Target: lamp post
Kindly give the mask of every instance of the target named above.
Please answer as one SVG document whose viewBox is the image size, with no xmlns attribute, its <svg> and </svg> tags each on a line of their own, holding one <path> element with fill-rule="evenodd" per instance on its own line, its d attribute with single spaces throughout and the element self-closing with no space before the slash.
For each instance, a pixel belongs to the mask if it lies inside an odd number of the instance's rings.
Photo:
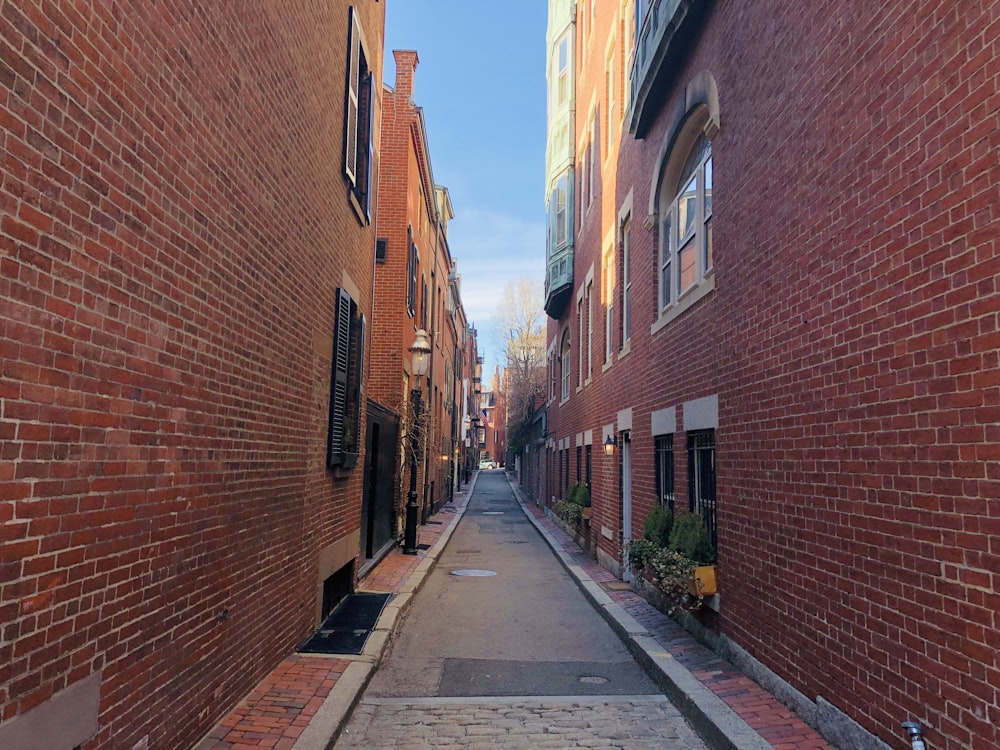
<svg viewBox="0 0 1000 750">
<path fill-rule="evenodd" d="M 406 507 L 403 554 L 413 555 L 417 554 L 417 521 L 419 509 L 417 502 L 417 455 L 419 451 L 419 425 L 421 406 L 421 395 L 420 382 L 427 372 L 431 350 L 426 331 L 422 329 L 418 329 L 413 343 L 409 349 L 411 356 L 411 373 L 416 379 L 416 384 L 411 391 L 413 419 L 410 428 L 410 468 L 409 489 Z"/>
</svg>

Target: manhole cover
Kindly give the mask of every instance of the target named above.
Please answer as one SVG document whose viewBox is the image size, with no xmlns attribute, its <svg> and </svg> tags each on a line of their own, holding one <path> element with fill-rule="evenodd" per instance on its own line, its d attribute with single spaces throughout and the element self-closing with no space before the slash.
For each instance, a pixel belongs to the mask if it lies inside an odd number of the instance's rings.
<svg viewBox="0 0 1000 750">
<path fill-rule="evenodd" d="M 487 570 L 469 569 L 461 569 L 459 570 L 450 571 L 452 575 L 474 577 L 482 577 L 495 576 L 496 572 Z"/>
<path fill-rule="evenodd" d="M 583 676 L 579 678 L 579 682 L 586 684 L 604 684 L 608 682 L 608 679 L 603 677 L 597 676 Z"/>
</svg>

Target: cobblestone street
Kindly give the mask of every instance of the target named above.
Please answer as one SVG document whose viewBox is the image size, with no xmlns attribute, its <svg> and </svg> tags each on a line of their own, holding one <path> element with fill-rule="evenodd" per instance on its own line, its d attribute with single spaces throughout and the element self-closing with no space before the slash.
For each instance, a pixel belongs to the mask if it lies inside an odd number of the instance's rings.
<svg viewBox="0 0 1000 750">
<path fill-rule="evenodd" d="M 662 696 L 586 697 L 525 699 L 495 698 L 367 699 L 358 707 L 336 746 L 337 750 L 414 750 L 433 747 L 437 750 L 504 750 L 548 748 L 606 748 L 620 750 L 702 750 L 706 747 L 675 708 Z"/>
</svg>

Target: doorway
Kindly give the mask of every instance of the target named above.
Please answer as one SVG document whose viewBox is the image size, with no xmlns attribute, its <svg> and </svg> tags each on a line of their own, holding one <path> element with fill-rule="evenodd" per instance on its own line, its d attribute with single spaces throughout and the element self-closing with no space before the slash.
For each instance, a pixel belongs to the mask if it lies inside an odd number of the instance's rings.
<svg viewBox="0 0 1000 750">
<path fill-rule="evenodd" d="M 367 402 L 366 437 L 367 445 L 361 519 L 361 575 L 395 544 L 395 509 L 394 498 L 396 451 L 399 421 L 397 416 L 372 401 Z"/>
</svg>

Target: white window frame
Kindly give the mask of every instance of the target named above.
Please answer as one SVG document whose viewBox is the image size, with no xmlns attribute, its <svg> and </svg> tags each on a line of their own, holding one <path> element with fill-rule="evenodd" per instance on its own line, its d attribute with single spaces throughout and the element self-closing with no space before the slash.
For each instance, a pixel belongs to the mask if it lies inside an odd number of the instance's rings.
<svg viewBox="0 0 1000 750">
<path fill-rule="evenodd" d="M 587 280 L 585 297 L 586 301 L 587 331 L 587 351 L 586 374 L 586 382 L 590 383 L 592 376 L 593 354 L 593 282 L 592 277 Z"/>
<path fill-rule="evenodd" d="M 614 141 L 616 129 L 615 125 L 616 95 L 616 81 L 615 50 L 614 38 L 611 40 L 611 50 L 607 58 L 606 69 L 607 104 L 606 109 L 606 139 L 607 145 L 605 159 L 610 158 Z"/>
<path fill-rule="evenodd" d="M 560 361 L 561 389 L 561 402 L 564 402 L 570 398 L 570 384 L 572 337 L 568 326 L 564 331 L 561 341 L 559 356 Z"/>
<path fill-rule="evenodd" d="M 352 5 L 349 9 L 349 26 L 347 76 L 345 98 L 344 173 L 350 187 L 350 194 L 356 209 L 367 224 L 371 221 L 373 202 L 374 180 L 373 176 L 374 150 L 375 90 L 374 73 L 364 34 L 356 9 Z"/>
<path fill-rule="evenodd" d="M 603 266 L 604 296 L 606 302 L 605 309 L 605 365 L 613 360 L 614 351 L 613 347 L 614 339 L 614 270 L 615 254 L 613 250 L 605 254 Z"/>
<path fill-rule="evenodd" d="M 621 225 L 622 269 L 622 308 L 621 312 L 622 320 L 622 337 L 621 348 L 625 349 L 631 338 L 631 259 L 631 215 L 627 215 Z"/>
<path fill-rule="evenodd" d="M 687 147 L 677 154 L 677 162 L 672 157 L 667 163 L 675 168 L 672 173 L 679 176 L 672 185 L 665 182 L 661 187 L 658 205 L 660 221 L 658 261 L 658 297 L 660 316 L 654 327 L 654 331 L 714 289 L 711 243 L 711 186 L 706 184 L 706 177 L 713 178 L 711 141 L 700 132 L 687 141 Z M 689 194 L 685 189 L 694 182 L 693 215 L 689 223 L 692 229 L 680 237 L 681 202 Z M 682 252 L 689 248 L 695 254 L 692 280 L 682 288 L 681 268 Z M 704 152 L 690 171 L 684 170 L 694 154 L 704 144 Z"/>
</svg>

